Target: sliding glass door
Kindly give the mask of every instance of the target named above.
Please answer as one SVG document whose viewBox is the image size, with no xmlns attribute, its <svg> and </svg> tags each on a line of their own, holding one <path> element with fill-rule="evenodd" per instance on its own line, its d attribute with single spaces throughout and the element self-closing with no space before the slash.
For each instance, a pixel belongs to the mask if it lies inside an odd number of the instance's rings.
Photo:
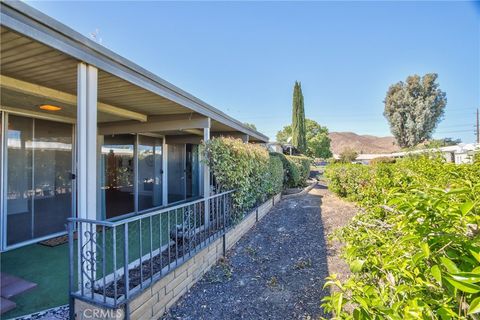
<svg viewBox="0 0 480 320">
<path fill-rule="evenodd" d="M 6 203 L 7 225 L 7 245 L 12 245 L 29 240 L 34 238 L 33 231 L 34 216 L 33 199 L 34 192 L 33 187 L 33 119 L 30 118 L 20 117 L 10 115 L 8 121 L 7 144 L 7 199 Z"/>
<path fill-rule="evenodd" d="M 34 237 L 37 238 L 60 232 L 65 230 L 65 223 L 67 218 L 72 216 L 72 124 L 54 123 L 44 120 L 35 120 L 33 156 L 33 184 L 35 192 L 33 199 L 34 215 Z"/>
<path fill-rule="evenodd" d="M 138 210 L 140 211 L 161 206 L 162 204 L 162 144 L 163 142 L 161 138 L 157 138 L 145 136 L 138 136 L 138 179 Z"/>
<path fill-rule="evenodd" d="M 162 206 L 162 151 L 163 139 L 154 137 L 132 134 L 102 135 L 101 152 L 99 158 L 99 172 L 101 215 L 103 219 L 118 218 L 127 215 Z"/>
<path fill-rule="evenodd" d="M 200 175 L 199 146 L 192 144 L 172 144 L 168 146 L 168 202 L 172 203 L 196 197 L 200 195 L 199 186 L 200 182 L 199 181 Z"/>
<path fill-rule="evenodd" d="M 131 213 L 135 211 L 134 202 L 134 150 L 135 136 L 130 134 L 123 134 L 119 135 L 104 135 L 104 143 L 101 148 L 101 154 L 100 165 L 103 170 L 103 174 L 101 174 L 101 185 L 100 192 L 102 208 L 102 216 L 108 219 Z"/>
<path fill-rule="evenodd" d="M 72 204 L 73 128 L 71 124 L 35 119 L 21 116 L 9 115 L 5 149 L 6 173 L 6 245 L 10 246 L 36 239 L 43 238 L 64 232 L 66 219 L 72 216 L 73 208 Z"/>
<path fill-rule="evenodd" d="M 168 204 L 172 203 L 185 200 L 186 197 L 185 192 L 185 144 L 169 144 L 168 147 Z"/>
<path fill-rule="evenodd" d="M 185 161 L 186 169 L 186 197 L 191 198 L 199 196 L 200 192 L 199 187 L 199 177 L 200 179 L 199 171 L 200 167 L 199 156 L 199 146 L 192 144 L 186 144 L 186 163 Z"/>
</svg>

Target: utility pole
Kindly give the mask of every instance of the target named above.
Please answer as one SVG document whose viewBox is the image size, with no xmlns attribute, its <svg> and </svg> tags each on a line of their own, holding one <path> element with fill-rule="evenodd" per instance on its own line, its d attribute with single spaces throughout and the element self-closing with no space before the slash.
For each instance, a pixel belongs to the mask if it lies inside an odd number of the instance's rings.
<svg viewBox="0 0 480 320">
<path fill-rule="evenodd" d="M 476 129 L 477 143 L 480 144 L 480 129 L 479 112 L 479 108 L 477 108 L 476 117 Z"/>
</svg>

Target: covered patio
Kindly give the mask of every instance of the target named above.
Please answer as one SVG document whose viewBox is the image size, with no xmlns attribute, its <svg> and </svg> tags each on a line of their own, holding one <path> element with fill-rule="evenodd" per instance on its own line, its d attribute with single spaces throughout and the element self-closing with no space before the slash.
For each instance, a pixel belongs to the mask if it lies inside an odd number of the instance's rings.
<svg viewBox="0 0 480 320">
<path fill-rule="evenodd" d="M 7 1 L 1 3 L 0 109 L 1 115 L 0 129 L 1 153 L 0 183 L 1 271 L 36 284 L 36 288 L 12 298 L 17 307 L 1 316 L 7 318 L 40 310 L 38 306 L 47 307 L 66 303 L 68 299 L 68 244 L 59 240 L 56 246 L 44 246 L 37 243 L 65 236 L 67 219 L 74 217 L 111 223 L 181 204 L 208 198 L 217 191 L 212 183 L 208 167 L 202 162 L 201 143 L 215 136 L 233 136 L 246 142 L 265 143 L 268 138 L 186 92 L 36 10 L 21 2 Z M 160 220 L 158 225 L 160 229 L 171 225 Z M 47 292 L 51 298 L 45 299 Z"/>
</svg>

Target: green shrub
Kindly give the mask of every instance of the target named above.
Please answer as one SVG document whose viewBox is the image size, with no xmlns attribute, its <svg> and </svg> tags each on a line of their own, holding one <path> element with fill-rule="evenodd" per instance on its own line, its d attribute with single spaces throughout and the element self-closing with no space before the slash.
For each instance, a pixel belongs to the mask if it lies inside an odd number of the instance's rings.
<svg viewBox="0 0 480 320">
<path fill-rule="evenodd" d="M 340 153 L 338 161 L 342 163 L 350 163 L 354 161 L 355 161 L 358 156 L 358 152 L 355 151 L 355 150 L 348 148 L 347 148 Z"/>
<path fill-rule="evenodd" d="M 370 161 L 370 165 L 372 165 L 382 163 L 395 163 L 396 161 L 396 159 L 391 157 L 377 157 L 379 158 L 375 158 Z"/>
<path fill-rule="evenodd" d="M 280 172 L 280 160 L 272 160 L 265 148 L 254 144 L 245 144 L 239 139 L 220 137 L 209 140 L 204 146 L 205 159 L 215 177 L 216 181 L 220 188 L 220 192 L 235 189 L 233 200 L 236 211 L 243 214 L 260 202 L 264 201 L 270 196 L 280 191 L 281 189 L 279 181 L 283 181 L 283 167 Z"/>
<path fill-rule="evenodd" d="M 292 188 L 295 187 L 304 186 L 309 176 L 310 172 L 311 159 L 307 157 L 303 156 L 287 156 L 281 153 L 275 153 L 273 152 L 269 155 L 277 157 L 282 161 L 284 172 L 284 187 L 288 187 Z"/>
<path fill-rule="evenodd" d="M 305 185 L 310 173 L 311 159 L 307 157 L 303 156 L 286 156 L 287 160 L 292 163 L 297 169 L 299 173 L 299 179 L 295 185 L 296 186 L 303 186 Z"/>
<path fill-rule="evenodd" d="M 284 154 L 280 153 L 276 153 L 272 152 L 269 156 L 274 156 L 279 158 L 281 161 L 283 166 L 284 172 L 284 179 L 283 183 L 284 187 L 294 187 L 298 185 L 300 181 L 300 174 L 298 168 L 290 161 L 287 158 Z"/>
<path fill-rule="evenodd" d="M 284 174 L 285 176 L 282 162 L 280 157 L 279 157 L 274 154 L 270 154 L 269 163 L 269 175 L 267 179 L 268 184 L 267 185 L 267 193 L 271 195 L 276 194 L 283 190 Z"/>
<path fill-rule="evenodd" d="M 338 232 L 337 237 L 345 243 L 343 254 L 353 274 L 346 280 L 341 282 L 334 274 L 328 277 L 327 285 L 340 288 L 324 299 L 324 308 L 329 312 L 334 312 L 337 318 L 372 319 L 477 319 L 472 315 L 480 313 L 480 163 L 459 165 L 444 163 L 440 157 L 429 155 L 410 157 L 399 160 L 395 163 L 379 163 L 368 166 L 332 164 L 327 167 L 327 176 L 330 183 L 329 188 L 341 196 L 357 201 L 364 209 L 350 223 Z"/>
</svg>

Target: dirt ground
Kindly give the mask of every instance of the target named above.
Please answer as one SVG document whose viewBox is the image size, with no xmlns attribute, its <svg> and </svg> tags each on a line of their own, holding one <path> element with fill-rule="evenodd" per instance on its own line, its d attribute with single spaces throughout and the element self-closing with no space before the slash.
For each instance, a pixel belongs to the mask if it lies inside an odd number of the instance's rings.
<svg viewBox="0 0 480 320">
<path fill-rule="evenodd" d="M 328 236 L 337 228 L 347 223 L 356 212 L 355 206 L 343 201 L 328 191 L 325 186 L 320 184 L 305 195 L 294 196 L 281 201 L 228 252 L 226 258 L 215 266 L 183 297 L 169 311 L 163 319 L 316 319 L 322 316 L 328 317 L 321 308 L 321 299 L 329 292 L 323 288 L 327 274 L 338 273 L 342 278 L 349 274 L 348 267 L 339 256 L 340 243 L 329 241 Z"/>
</svg>

